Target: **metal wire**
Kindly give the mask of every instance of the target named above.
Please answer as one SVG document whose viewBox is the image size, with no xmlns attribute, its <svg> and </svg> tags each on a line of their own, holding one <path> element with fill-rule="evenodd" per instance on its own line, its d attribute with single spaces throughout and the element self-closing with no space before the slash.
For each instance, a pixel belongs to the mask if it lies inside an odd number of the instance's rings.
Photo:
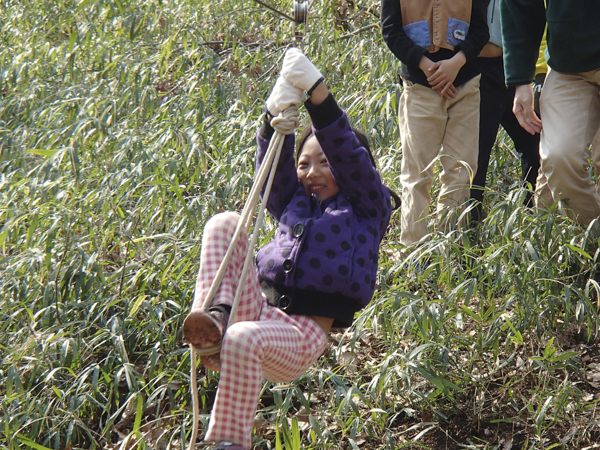
<svg viewBox="0 0 600 450">
<path fill-rule="evenodd" d="M 286 14 L 261 0 L 253 0 L 257 3 L 276 13 L 285 18 L 298 24 L 302 23 L 306 24 L 308 20 L 308 16 L 309 8 L 308 0 L 300 1 L 294 0 L 292 9 L 293 13 L 293 17 Z"/>
<path fill-rule="evenodd" d="M 292 11 L 293 17 L 290 16 L 278 10 L 272 6 L 260 0 L 254 0 L 254 1 L 281 16 L 295 23 L 294 32 L 294 37 L 299 47 L 303 50 L 303 39 L 308 30 L 309 2 L 308 0 L 293 1 Z M 304 31 L 300 31 L 300 24 L 304 24 Z"/>
<path fill-rule="evenodd" d="M 265 3 L 260 0 L 253 0 L 263 6 L 284 17 L 291 21 L 295 22 L 295 19 L 284 13 Z"/>
</svg>

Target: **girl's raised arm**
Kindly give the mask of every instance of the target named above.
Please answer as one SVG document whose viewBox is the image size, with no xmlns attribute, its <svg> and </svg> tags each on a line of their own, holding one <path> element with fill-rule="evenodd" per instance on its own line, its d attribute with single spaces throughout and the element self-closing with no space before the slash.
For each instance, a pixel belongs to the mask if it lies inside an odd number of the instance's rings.
<svg viewBox="0 0 600 450">
<path fill-rule="evenodd" d="M 387 223 L 392 210 L 389 190 L 383 184 L 368 150 L 360 141 L 349 123 L 347 116 L 339 107 L 327 87 L 321 74 L 304 54 L 298 49 L 290 48 L 285 55 L 281 74 L 294 86 L 307 92 L 310 98 L 305 104 L 313 123 L 313 131 L 328 161 L 335 179 L 341 191 L 349 200 L 360 215 Z"/>
<path fill-rule="evenodd" d="M 291 105 L 301 104 L 303 92 L 292 85 L 280 75 L 265 105 L 265 114 L 263 123 L 257 135 L 258 146 L 256 160 L 256 170 L 257 174 L 262 163 L 274 132 L 269 121 Z M 294 137 L 293 133 L 285 137 L 285 138 L 267 206 L 270 213 L 278 220 L 289 202 L 297 186 L 296 170 L 294 160 Z"/>
</svg>

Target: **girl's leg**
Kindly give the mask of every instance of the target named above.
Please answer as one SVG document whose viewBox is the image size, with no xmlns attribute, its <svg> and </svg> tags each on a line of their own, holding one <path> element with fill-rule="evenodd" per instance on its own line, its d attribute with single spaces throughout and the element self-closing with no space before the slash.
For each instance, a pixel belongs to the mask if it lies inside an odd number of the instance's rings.
<svg viewBox="0 0 600 450">
<path fill-rule="evenodd" d="M 208 430 L 204 439 L 208 441 L 226 441 L 241 445 L 247 449 L 251 448 L 251 439 L 255 415 L 261 389 L 263 376 L 272 381 L 281 382 L 288 382 L 298 377 L 310 367 L 322 353 L 326 346 L 326 334 L 313 320 L 305 316 L 288 316 L 278 309 L 270 306 L 265 303 L 259 321 L 238 322 L 229 328 L 223 340 L 221 355 L 221 372 L 219 385 Z"/>
<path fill-rule="evenodd" d="M 474 176 L 470 193 L 471 199 L 475 200 L 475 204 L 471 212 L 471 218 L 474 223 L 483 220 L 483 200 L 487 177 L 487 173 L 493 148 L 497 138 L 499 126 L 506 110 L 512 107 L 508 100 L 508 92 L 504 82 L 504 75 L 502 57 L 497 58 L 477 58 L 481 71 L 480 96 L 480 111 L 479 126 L 478 157 L 477 170 Z"/>
<path fill-rule="evenodd" d="M 448 103 L 448 120 L 442 146 L 442 151 L 440 159 L 442 170 L 440 174 L 441 187 L 437 210 L 438 221 L 445 221 L 439 225 L 443 229 L 450 225 L 449 214 L 460 215 L 460 206 L 464 204 L 468 197 L 472 175 L 477 172 L 480 100 L 479 85 L 479 75 L 458 88 L 456 97 Z"/>
<path fill-rule="evenodd" d="M 539 147 L 540 139 L 540 134 L 531 135 L 523 128 L 522 128 L 512 110 L 512 99 L 514 99 L 514 86 L 509 89 L 511 101 L 503 116 L 501 124 L 504 128 L 514 143 L 515 150 L 521 154 L 521 166 L 522 172 L 521 179 L 525 181 L 524 185 L 531 184 L 533 192 L 536 190 L 536 179 L 537 181 L 540 165 Z M 532 192 L 528 190 L 524 203 L 528 207 L 533 206 L 533 199 Z"/>
<path fill-rule="evenodd" d="M 203 235 L 200 267 L 196 283 L 195 296 L 191 311 L 184 323 L 184 335 L 187 341 L 198 347 L 217 344 L 220 340 L 226 324 L 227 318 L 223 318 L 225 323 L 218 323 L 223 315 L 215 314 L 207 314 L 202 311 L 203 304 L 222 261 L 225 256 L 240 217 L 237 213 L 227 212 L 213 216 L 206 224 Z M 241 273 L 248 249 L 247 231 L 243 230 L 238 240 L 230 244 L 234 246 L 233 254 L 220 286 L 211 302 L 210 307 L 221 305 L 231 306 L 241 278 Z M 259 315 L 262 302 L 262 293 L 253 263 L 248 269 L 237 313 L 237 320 L 255 320 Z"/>
<path fill-rule="evenodd" d="M 410 245 L 417 242 L 428 234 L 427 219 L 431 202 L 430 191 L 433 181 L 434 171 L 432 163 L 438 155 L 445 130 L 447 118 L 446 111 L 446 101 L 437 92 L 430 88 L 404 80 L 404 89 L 400 100 L 399 113 L 400 132 L 402 144 L 401 180 L 402 188 L 401 223 L 401 233 L 400 240 L 403 245 Z"/>
<path fill-rule="evenodd" d="M 541 136 L 540 154 L 542 162 L 541 167 L 547 178 L 547 182 L 554 200 L 560 202 L 559 207 L 565 214 L 586 226 L 594 219 L 600 216 L 600 197 L 592 180 L 589 168 L 589 147 L 600 128 L 600 70 L 577 74 L 563 74 L 552 70 L 548 72 L 540 100 L 541 115 L 544 126 Z"/>
</svg>

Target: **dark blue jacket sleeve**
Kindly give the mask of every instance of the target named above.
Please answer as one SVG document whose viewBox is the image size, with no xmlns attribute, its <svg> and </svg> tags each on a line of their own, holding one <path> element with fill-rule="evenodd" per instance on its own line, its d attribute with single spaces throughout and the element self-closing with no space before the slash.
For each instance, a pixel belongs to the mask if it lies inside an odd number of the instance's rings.
<svg viewBox="0 0 600 450">
<path fill-rule="evenodd" d="M 539 49 L 546 23 L 546 12 L 543 0 L 502 0 L 501 5 L 501 18 L 504 53 L 504 63 L 506 82 L 508 86 L 528 84 L 532 81 L 535 75 L 535 67 L 539 54 Z"/>
<path fill-rule="evenodd" d="M 401 62 L 414 70 L 418 69 L 421 58 L 429 52 L 426 49 L 414 43 L 414 41 L 406 35 L 403 26 L 400 2 L 399 0 L 381 0 L 381 27 L 383 39 L 390 50 Z"/>
</svg>

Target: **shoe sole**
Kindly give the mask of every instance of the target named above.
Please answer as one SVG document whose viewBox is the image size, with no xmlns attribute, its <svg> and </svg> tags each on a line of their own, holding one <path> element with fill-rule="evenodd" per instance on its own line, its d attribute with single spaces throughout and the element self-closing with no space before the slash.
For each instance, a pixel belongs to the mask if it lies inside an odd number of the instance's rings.
<svg viewBox="0 0 600 450">
<path fill-rule="evenodd" d="M 211 314 L 202 310 L 196 310 L 191 312 L 190 312 L 184 321 L 183 328 L 184 339 L 195 347 L 202 348 L 217 345 L 222 341 L 222 333 L 220 328 Z"/>
</svg>

